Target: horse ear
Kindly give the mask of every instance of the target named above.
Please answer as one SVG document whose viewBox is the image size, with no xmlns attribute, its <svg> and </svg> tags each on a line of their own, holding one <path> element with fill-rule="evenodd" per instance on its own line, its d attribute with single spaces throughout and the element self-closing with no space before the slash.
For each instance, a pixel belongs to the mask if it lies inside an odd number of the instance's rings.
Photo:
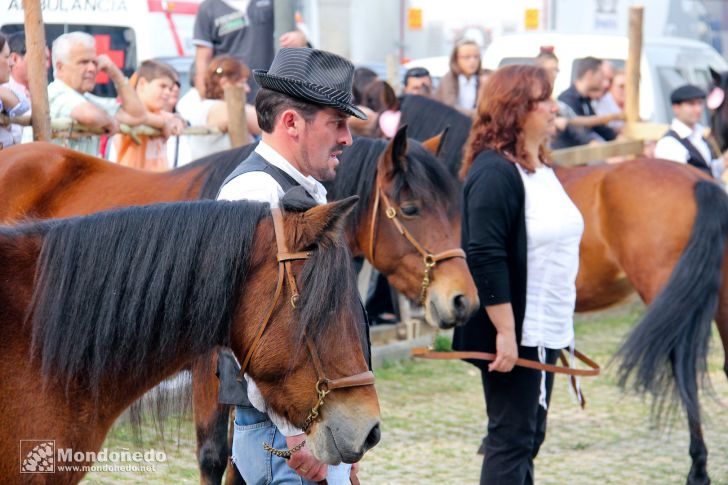
<svg viewBox="0 0 728 485">
<path fill-rule="evenodd" d="M 709 67 L 709 70 L 714 83 L 717 87 L 722 87 L 721 84 L 721 79 L 722 77 L 720 73 L 716 71 L 711 67 Z"/>
<path fill-rule="evenodd" d="M 346 217 L 353 209 L 359 200 L 359 196 L 353 196 L 330 203 L 317 206 L 306 211 L 302 216 L 302 222 L 298 232 L 299 236 L 296 245 L 299 249 L 306 248 L 320 244 L 323 241 L 332 241 L 336 240 L 343 229 L 344 221 Z"/>
<path fill-rule="evenodd" d="M 439 158 L 441 152 L 443 148 L 450 128 L 448 124 L 441 133 L 437 135 L 422 142 L 422 146 Z"/>
<path fill-rule="evenodd" d="M 407 138 L 406 130 L 408 126 L 404 125 L 398 129 L 396 134 L 389 144 L 384 156 L 379 159 L 378 172 L 389 178 L 393 177 L 395 173 L 405 170 L 406 166 Z"/>
</svg>

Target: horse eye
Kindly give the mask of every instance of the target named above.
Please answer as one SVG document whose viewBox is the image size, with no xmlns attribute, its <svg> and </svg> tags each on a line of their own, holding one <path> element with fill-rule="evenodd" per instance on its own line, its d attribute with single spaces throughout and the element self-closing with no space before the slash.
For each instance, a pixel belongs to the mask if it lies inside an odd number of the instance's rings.
<svg viewBox="0 0 728 485">
<path fill-rule="evenodd" d="M 419 215 L 420 211 L 419 207 L 417 205 L 413 204 L 405 204 L 407 205 L 402 205 L 401 204 L 400 209 L 403 215 L 409 217 L 413 217 L 417 215 Z"/>
</svg>

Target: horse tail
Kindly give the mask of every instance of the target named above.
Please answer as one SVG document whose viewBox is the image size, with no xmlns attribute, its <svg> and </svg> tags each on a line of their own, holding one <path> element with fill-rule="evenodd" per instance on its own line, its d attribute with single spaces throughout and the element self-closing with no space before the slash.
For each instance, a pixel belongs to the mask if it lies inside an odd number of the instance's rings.
<svg viewBox="0 0 728 485">
<path fill-rule="evenodd" d="M 659 415 L 666 403 L 682 402 L 689 418 L 699 422 L 700 410 L 697 387 L 707 384 L 707 358 L 712 321 L 717 309 L 721 279 L 721 269 L 728 229 L 728 197 L 721 187 L 710 181 L 698 181 L 694 188 L 697 212 L 689 240 L 665 287 L 650 305 L 641 321 L 628 337 L 615 357 L 621 361 L 618 371 L 619 383 L 623 389 L 634 374 L 633 388 L 640 393 L 650 392 L 655 399 L 653 410 Z"/>
</svg>

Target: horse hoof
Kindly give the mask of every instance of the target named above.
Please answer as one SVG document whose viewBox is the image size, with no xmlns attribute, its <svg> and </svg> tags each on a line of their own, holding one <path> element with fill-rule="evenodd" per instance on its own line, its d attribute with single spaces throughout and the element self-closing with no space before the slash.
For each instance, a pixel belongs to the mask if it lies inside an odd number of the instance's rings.
<svg viewBox="0 0 728 485">
<path fill-rule="evenodd" d="M 710 485 L 711 482 L 709 476 L 705 473 L 696 474 L 690 473 L 687 479 L 686 485 Z"/>
</svg>

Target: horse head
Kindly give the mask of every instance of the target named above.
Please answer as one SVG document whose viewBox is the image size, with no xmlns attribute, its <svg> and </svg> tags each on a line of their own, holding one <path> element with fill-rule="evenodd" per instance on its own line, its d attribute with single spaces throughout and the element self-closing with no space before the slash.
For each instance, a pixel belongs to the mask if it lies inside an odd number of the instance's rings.
<svg viewBox="0 0 728 485">
<path fill-rule="evenodd" d="M 709 67 L 710 73 L 713 81 L 713 85 L 705 103 L 710 111 L 710 119 L 711 131 L 720 147 L 721 151 L 728 149 L 728 104 L 725 99 L 726 92 L 728 89 L 728 72 L 720 73 Z"/>
<path fill-rule="evenodd" d="M 301 205 L 287 196 L 283 201 L 284 213 L 278 228 L 268 219 L 261 222 L 257 230 L 260 239 L 277 242 L 258 246 L 251 258 L 250 275 L 231 328 L 231 346 L 273 410 L 308 432 L 307 444 L 319 460 L 331 464 L 356 462 L 379 441 L 379 405 L 365 354 L 368 350 L 365 319 L 356 288 L 352 258 L 343 234 L 343 221 L 356 202 L 357 196 L 322 206 Z M 256 322 L 267 322 L 264 329 Z"/>
<path fill-rule="evenodd" d="M 422 145 L 407 140 L 407 127 L 401 127 L 377 161 L 375 187 L 369 210 L 370 225 L 364 225 L 359 231 L 368 231 L 359 238 L 367 240 L 365 254 L 375 267 L 386 276 L 394 287 L 411 299 L 424 305 L 426 319 L 430 324 L 447 328 L 464 323 L 479 306 L 477 291 L 469 272 L 460 245 L 460 227 L 456 186 L 452 178 L 435 157 L 444 139 L 444 132 Z"/>
</svg>

